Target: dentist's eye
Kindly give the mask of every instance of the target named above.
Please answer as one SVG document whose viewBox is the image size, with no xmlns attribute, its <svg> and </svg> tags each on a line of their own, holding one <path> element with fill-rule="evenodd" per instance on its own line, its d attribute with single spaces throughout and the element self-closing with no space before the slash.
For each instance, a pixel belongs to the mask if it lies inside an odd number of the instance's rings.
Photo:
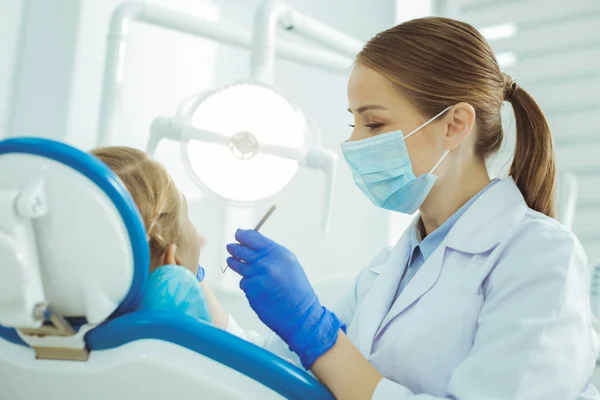
<svg viewBox="0 0 600 400">
<path fill-rule="evenodd" d="M 384 125 L 381 123 L 375 123 L 371 124 L 368 124 L 364 126 L 367 127 L 371 129 L 371 130 L 375 130 L 380 128 Z"/>
<path fill-rule="evenodd" d="M 350 124 L 349 123 L 349 127 L 354 128 L 355 126 L 356 125 Z"/>
</svg>

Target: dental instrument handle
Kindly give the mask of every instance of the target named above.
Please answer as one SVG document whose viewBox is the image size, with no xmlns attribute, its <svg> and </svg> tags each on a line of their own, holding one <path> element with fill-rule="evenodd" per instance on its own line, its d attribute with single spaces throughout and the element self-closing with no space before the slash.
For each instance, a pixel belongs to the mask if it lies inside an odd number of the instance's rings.
<svg viewBox="0 0 600 400">
<path fill-rule="evenodd" d="M 276 205 L 273 205 L 267 212 L 259 222 L 255 228 L 254 230 L 257 231 L 262 227 L 267 220 L 275 210 L 276 209 Z"/>
<path fill-rule="evenodd" d="M 276 205 L 273 205 L 267 212 L 259 222 L 254 229 L 257 233 L 260 229 L 276 209 Z M 222 273 L 225 273 L 228 267 L 228 265 L 227 265 L 222 269 Z"/>
</svg>

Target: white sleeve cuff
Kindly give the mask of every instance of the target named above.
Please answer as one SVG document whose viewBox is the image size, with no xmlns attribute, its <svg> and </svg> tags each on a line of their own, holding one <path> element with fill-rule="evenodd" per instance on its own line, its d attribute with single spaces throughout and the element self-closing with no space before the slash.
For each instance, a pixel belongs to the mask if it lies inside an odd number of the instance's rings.
<svg viewBox="0 0 600 400">
<path fill-rule="evenodd" d="M 226 327 L 226 331 L 245 340 L 248 340 L 245 334 L 245 333 L 239 326 L 232 316 L 229 313 L 228 323 Z"/>
<path fill-rule="evenodd" d="M 301 364 L 299 358 L 289 350 L 288 346 L 278 337 L 274 334 L 272 334 L 261 337 L 257 332 L 249 330 L 243 330 L 237 323 L 233 317 L 229 315 L 228 323 L 226 329 L 226 331 L 267 350 L 292 363 L 301 368 Z"/>
<path fill-rule="evenodd" d="M 260 346 L 260 335 L 253 331 L 248 330 L 248 331 L 243 330 L 237 323 L 233 317 L 229 313 L 228 325 L 227 323 L 226 331 L 247 341 L 249 341 Z"/>
</svg>

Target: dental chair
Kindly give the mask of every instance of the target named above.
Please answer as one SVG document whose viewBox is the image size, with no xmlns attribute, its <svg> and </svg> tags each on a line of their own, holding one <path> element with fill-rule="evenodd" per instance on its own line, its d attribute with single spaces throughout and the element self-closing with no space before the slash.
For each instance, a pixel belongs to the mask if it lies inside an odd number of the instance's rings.
<svg viewBox="0 0 600 400">
<path fill-rule="evenodd" d="M 118 177 L 102 163 L 90 155 L 62 143 L 38 138 L 12 138 L 0 143 L 0 400 L 73 399 L 279 399 L 333 399 L 326 388 L 304 371 L 267 351 L 217 328 L 184 315 L 136 310 L 144 290 L 149 266 L 149 251 L 144 227 L 134 202 Z"/>
</svg>

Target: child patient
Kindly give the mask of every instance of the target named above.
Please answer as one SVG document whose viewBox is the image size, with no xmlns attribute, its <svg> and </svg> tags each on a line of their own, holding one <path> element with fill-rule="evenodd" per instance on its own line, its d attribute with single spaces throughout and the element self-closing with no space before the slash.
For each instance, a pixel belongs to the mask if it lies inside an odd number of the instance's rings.
<svg viewBox="0 0 600 400">
<path fill-rule="evenodd" d="M 212 322 L 202 287 L 196 278 L 200 250 L 203 241 L 189 219 L 186 201 L 164 168 L 142 151 L 127 147 L 103 147 L 90 152 L 102 161 L 118 175 L 130 193 L 138 208 L 146 229 L 151 258 L 149 268 L 149 277 L 145 294 L 140 305 L 140 309 L 147 309 L 182 313 L 201 320 Z"/>
</svg>

